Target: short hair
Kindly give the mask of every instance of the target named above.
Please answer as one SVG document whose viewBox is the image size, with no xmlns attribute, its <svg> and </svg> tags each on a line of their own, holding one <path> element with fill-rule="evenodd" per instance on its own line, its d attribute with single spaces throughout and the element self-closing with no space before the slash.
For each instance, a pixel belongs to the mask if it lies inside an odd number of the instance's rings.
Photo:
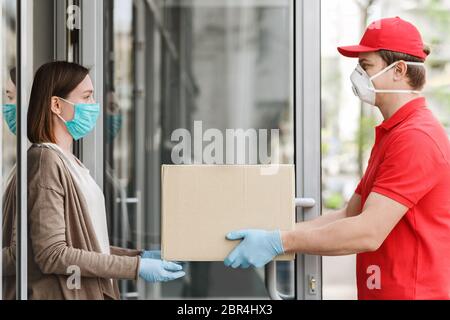
<svg viewBox="0 0 450 320">
<path fill-rule="evenodd" d="M 420 66 L 408 65 L 407 76 L 409 80 L 408 82 L 411 87 L 415 90 L 422 90 L 426 83 L 426 69 Z M 393 64 L 394 62 L 402 60 L 408 62 L 424 62 L 424 59 L 407 54 L 403 53 L 386 50 L 380 50 L 378 52 L 382 59 L 389 65 Z M 428 56 L 431 52 L 430 48 L 427 45 L 424 49 L 424 53 Z"/>
</svg>

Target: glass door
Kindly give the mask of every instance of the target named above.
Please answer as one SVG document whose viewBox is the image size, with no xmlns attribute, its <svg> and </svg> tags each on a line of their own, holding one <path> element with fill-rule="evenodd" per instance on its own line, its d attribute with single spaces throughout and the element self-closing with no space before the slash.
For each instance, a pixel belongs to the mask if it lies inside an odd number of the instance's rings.
<svg viewBox="0 0 450 320">
<path fill-rule="evenodd" d="M 295 160 L 294 131 L 294 30 L 293 26 L 294 4 L 290 0 L 238 1 L 230 0 L 212 1 L 194 0 L 148 1 L 117 0 L 105 2 L 105 111 L 105 193 L 107 200 L 112 241 L 115 245 L 156 249 L 160 247 L 160 168 L 162 164 L 173 164 L 172 153 L 177 142 L 172 135 L 177 129 L 185 129 L 193 134 L 213 129 L 225 135 L 227 129 L 241 129 L 246 135 L 261 130 L 268 130 L 266 145 L 272 152 L 273 163 L 293 164 Z M 227 269 L 222 263 L 186 263 L 187 276 L 182 280 L 166 284 L 148 285 L 123 282 L 121 288 L 124 299 L 193 298 L 269 298 L 265 285 L 264 269 L 238 270 Z M 294 295 L 294 263 L 278 263 L 278 289 L 287 295 Z M 265 159 L 252 159 L 248 156 L 243 163 L 264 163 Z M 199 163 L 198 159 L 190 158 L 191 163 Z"/>
<path fill-rule="evenodd" d="M 172 156 L 177 142 L 173 137 L 177 129 L 184 129 L 203 138 L 204 148 L 208 142 L 205 132 L 212 129 L 226 137 L 228 129 L 243 135 L 242 145 L 234 135 L 243 157 L 227 159 L 216 158 L 216 163 L 249 164 L 275 163 L 296 165 L 296 197 L 312 200 L 306 207 L 298 207 L 297 220 L 312 219 L 320 213 L 320 187 L 320 2 L 309 0 L 300 1 L 286 0 L 97 0 L 45 1 L 45 6 L 30 6 L 31 0 L 13 1 L 1 0 L 1 24 L 2 46 L 0 64 L 4 73 L 1 84 L 3 105 L 14 105 L 13 84 L 22 83 L 16 95 L 17 105 L 26 105 L 32 77 L 32 71 L 42 63 L 53 59 L 74 61 L 90 67 L 97 99 L 104 107 L 96 130 L 75 147 L 75 151 L 90 170 L 98 184 L 103 187 L 107 204 L 109 232 L 112 244 L 132 248 L 160 249 L 160 165 L 175 163 Z M 142 282 L 121 281 L 121 291 L 123 299 L 208 298 L 275 298 L 321 299 L 321 258 L 299 255 L 295 263 L 276 263 L 265 269 L 234 270 L 226 268 L 222 263 L 186 263 L 187 277 L 168 284 L 147 285 Z M 21 199 L 16 201 L 18 221 L 12 223 L 3 210 L 2 247 L 2 288 L 9 284 L 18 289 L 18 298 L 26 299 L 27 232 L 26 227 L 26 192 L 21 192 Z M 8 184 L 7 176 L 17 160 L 19 190 L 23 191 L 26 184 L 26 128 L 19 125 L 26 117 L 26 110 L 17 109 L 19 133 L 16 138 L 11 132 L 4 112 L 2 124 L 2 185 L 4 191 Z M 16 249 L 18 258 L 12 270 L 19 271 L 18 277 L 7 279 L 5 253 L 12 241 L 6 228 L 19 224 Z M 32 33 L 33 24 L 43 24 L 42 19 L 31 19 L 52 11 L 54 15 L 45 26 L 54 30 L 38 28 Z M 265 132 L 264 141 L 256 146 L 249 142 L 254 133 Z M 200 159 L 191 156 L 186 162 L 203 163 Z M 45 46 L 38 46 L 44 39 L 50 42 Z M 263 157 L 258 146 L 266 150 Z M 14 74 L 14 65 L 21 65 Z M 221 154 L 229 154 L 226 147 Z"/>
</svg>

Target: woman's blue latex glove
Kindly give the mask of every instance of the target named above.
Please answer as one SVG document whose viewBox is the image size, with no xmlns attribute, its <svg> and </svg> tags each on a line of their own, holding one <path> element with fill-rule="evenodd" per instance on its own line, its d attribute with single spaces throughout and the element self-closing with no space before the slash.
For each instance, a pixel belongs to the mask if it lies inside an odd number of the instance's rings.
<svg viewBox="0 0 450 320">
<path fill-rule="evenodd" d="M 148 282 L 165 282 L 174 280 L 185 276 L 185 272 L 182 270 L 182 266 L 178 264 L 157 259 L 142 258 L 140 262 L 139 273 L 140 277 L 141 277 Z"/>
<path fill-rule="evenodd" d="M 155 259 L 161 259 L 161 251 L 159 250 L 152 250 L 148 251 L 144 251 L 141 255 L 142 258 Z"/>
<path fill-rule="evenodd" d="M 260 268 L 262 267 L 271 261 L 277 256 L 284 253 L 284 249 L 282 243 L 280 231 L 274 231 L 270 232 L 261 230 L 244 230 L 240 231 L 236 231 L 232 232 L 227 235 L 227 240 L 238 240 L 242 239 L 241 243 L 237 246 L 225 260 L 224 262 L 227 267 L 238 268 L 246 268 L 253 267 Z"/>
<path fill-rule="evenodd" d="M 144 251 L 143 252 L 141 255 L 142 258 L 154 259 L 158 259 L 161 260 L 161 251 L 159 250 L 153 250 L 147 251 L 148 250 Z M 175 261 L 176 264 L 180 264 L 182 266 L 186 265 L 185 264 L 184 262 Z"/>
</svg>

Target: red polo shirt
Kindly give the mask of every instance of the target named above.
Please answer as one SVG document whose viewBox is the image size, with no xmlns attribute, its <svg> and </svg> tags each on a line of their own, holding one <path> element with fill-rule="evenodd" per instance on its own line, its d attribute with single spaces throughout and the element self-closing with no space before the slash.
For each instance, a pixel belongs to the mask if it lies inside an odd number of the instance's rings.
<svg viewBox="0 0 450 320">
<path fill-rule="evenodd" d="M 357 254 L 357 282 L 359 299 L 450 299 L 450 144 L 449 139 L 443 127 L 426 106 L 426 101 L 423 97 L 408 102 L 390 118 L 376 128 L 376 138 L 367 169 L 355 192 L 361 195 L 362 209 L 370 193 L 375 192 L 390 198 L 409 208 L 405 215 L 392 231 L 377 251 Z"/>
</svg>

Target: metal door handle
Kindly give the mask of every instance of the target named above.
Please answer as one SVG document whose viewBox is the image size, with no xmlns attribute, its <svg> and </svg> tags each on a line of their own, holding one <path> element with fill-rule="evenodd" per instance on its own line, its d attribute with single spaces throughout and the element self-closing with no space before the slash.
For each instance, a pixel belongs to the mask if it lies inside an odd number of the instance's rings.
<svg viewBox="0 0 450 320">
<path fill-rule="evenodd" d="M 315 199 L 309 198 L 297 198 L 296 197 L 295 202 L 296 207 L 311 208 L 315 206 L 316 204 L 316 203 Z"/>
<path fill-rule="evenodd" d="M 294 300 L 295 298 L 294 296 L 290 296 L 279 293 L 277 289 L 276 268 L 276 262 L 272 261 L 265 266 L 265 281 L 266 289 L 269 295 L 272 300 Z M 295 198 L 295 207 L 310 208 L 315 207 L 316 203 L 315 199 L 309 198 Z"/>
</svg>

